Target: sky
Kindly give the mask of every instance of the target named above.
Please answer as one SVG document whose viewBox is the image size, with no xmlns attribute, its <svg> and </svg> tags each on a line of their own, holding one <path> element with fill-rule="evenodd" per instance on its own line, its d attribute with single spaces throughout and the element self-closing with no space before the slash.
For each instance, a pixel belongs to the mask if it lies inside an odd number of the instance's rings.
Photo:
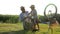
<svg viewBox="0 0 60 34">
<path fill-rule="evenodd" d="M 10 15 L 19 15 L 21 12 L 20 7 L 23 6 L 25 7 L 25 10 L 30 12 L 31 11 L 30 7 L 31 5 L 35 5 L 35 9 L 37 10 L 37 14 L 42 15 L 44 15 L 44 11 L 45 7 L 49 4 L 55 4 L 56 5 L 58 9 L 58 13 L 60 14 L 60 9 L 59 11 L 60 7 L 60 0 L 0 0 L 0 14 L 7 15 L 5 14 Z M 54 13 L 55 9 L 54 6 L 51 6 L 47 8 L 47 12 L 50 8 Z"/>
</svg>

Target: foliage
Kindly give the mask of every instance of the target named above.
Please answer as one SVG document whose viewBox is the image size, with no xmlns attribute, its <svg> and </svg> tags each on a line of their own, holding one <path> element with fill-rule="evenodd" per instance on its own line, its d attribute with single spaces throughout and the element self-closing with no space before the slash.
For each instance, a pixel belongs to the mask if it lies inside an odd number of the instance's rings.
<svg viewBox="0 0 60 34">
<path fill-rule="evenodd" d="M 17 15 L 0 15 L 0 22 L 3 23 L 16 23 L 21 22 L 19 20 L 19 16 Z M 46 16 L 38 15 L 39 21 L 42 22 L 47 22 L 48 21 L 47 18 L 44 17 Z M 57 16 L 55 16 L 58 22 L 60 23 L 60 14 L 57 14 Z M 54 14 L 53 13 L 53 15 L 54 15 Z"/>
<path fill-rule="evenodd" d="M 19 22 L 18 17 L 19 19 L 18 15 L 0 15 L 0 22 L 7 23 L 15 23 Z"/>
</svg>

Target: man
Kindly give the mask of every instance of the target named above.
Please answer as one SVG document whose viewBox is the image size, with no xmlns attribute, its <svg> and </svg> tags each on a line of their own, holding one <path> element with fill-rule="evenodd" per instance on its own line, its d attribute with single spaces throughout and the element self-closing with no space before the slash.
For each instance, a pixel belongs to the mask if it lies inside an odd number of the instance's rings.
<svg viewBox="0 0 60 34">
<path fill-rule="evenodd" d="M 31 5 L 30 9 L 31 7 L 31 12 L 30 13 L 32 18 L 33 24 L 32 22 L 33 26 L 33 30 L 39 30 L 39 25 L 37 21 L 38 19 L 37 14 L 37 10 L 36 12 L 35 7 L 36 6 L 32 5 Z M 36 29 L 36 24 L 37 26 L 38 29 Z"/>
<path fill-rule="evenodd" d="M 25 8 L 22 6 L 20 7 L 22 12 L 19 16 L 20 21 L 24 22 L 23 23 L 23 27 L 25 31 L 27 29 L 26 24 L 24 21 L 27 17 L 28 15 L 28 11 L 25 11 Z"/>
</svg>

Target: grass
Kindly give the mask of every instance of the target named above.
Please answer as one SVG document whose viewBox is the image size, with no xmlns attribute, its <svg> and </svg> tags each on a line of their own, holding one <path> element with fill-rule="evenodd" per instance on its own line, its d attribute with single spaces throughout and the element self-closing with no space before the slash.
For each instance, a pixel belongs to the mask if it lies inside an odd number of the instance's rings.
<svg viewBox="0 0 60 34">
<path fill-rule="evenodd" d="M 17 23 L 17 24 L 0 23 L 0 34 L 51 34 L 51 31 L 49 30 L 49 32 L 48 32 L 48 25 L 47 24 L 40 24 L 40 30 L 39 31 L 33 32 L 30 30 L 28 31 L 28 30 L 23 30 L 23 26 L 22 23 Z M 54 34 L 60 34 L 60 27 L 57 27 L 58 28 L 54 27 L 53 32 Z M 47 32 L 48 32 L 48 33 Z"/>
</svg>

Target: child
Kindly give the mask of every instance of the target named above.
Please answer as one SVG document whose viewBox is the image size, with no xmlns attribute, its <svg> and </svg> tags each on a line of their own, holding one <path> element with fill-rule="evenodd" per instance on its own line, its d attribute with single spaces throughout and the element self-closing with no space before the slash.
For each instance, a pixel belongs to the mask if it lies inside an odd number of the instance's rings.
<svg viewBox="0 0 60 34">
<path fill-rule="evenodd" d="M 34 30 L 39 30 L 39 23 L 38 25 L 37 18 L 38 20 L 37 14 L 37 10 L 36 12 L 35 7 L 36 6 L 32 5 L 31 5 L 30 9 L 31 7 L 31 12 L 30 13 L 32 18 L 33 24 L 32 22 L 33 27 L 33 31 Z M 36 29 L 36 24 L 38 28 L 38 29 Z"/>
</svg>

